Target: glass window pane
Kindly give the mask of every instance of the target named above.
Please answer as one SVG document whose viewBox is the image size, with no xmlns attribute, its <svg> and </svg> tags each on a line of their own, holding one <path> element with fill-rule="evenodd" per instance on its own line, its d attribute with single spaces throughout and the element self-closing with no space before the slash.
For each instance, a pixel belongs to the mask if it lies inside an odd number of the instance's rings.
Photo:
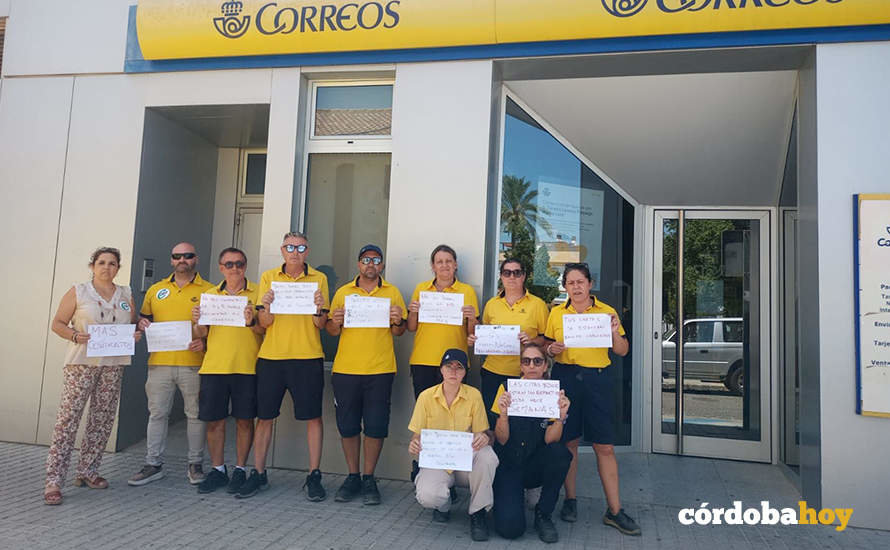
<svg viewBox="0 0 890 550">
<path fill-rule="evenodd" d="M 266 167 L 266 161 L 267 155 L 264 153 L 249 153 L 247 156 L 246 179 L 245 184 L 245 194 L 250 195 L 260 195 L 264 194 Z"/>
<path fill-rule="evenodd" d="M 391 153 L 372 153 L 364 154 L 336 153 L 332 154 L 310 154 L 305 225 L 311 248 L 309 264 L 327 275 L 331 299 L 338 287 L 357 276 L 356 255 L 362 246 L 369 243 L 378 244 L 386 253 Z M 323 330 L 322 338 L 326 361 L 333 361 L 338 338 L 327 335 Z"/>
<path fill-rule="evenodd" d="M 317 88 L 314 136 L 389 136 L 391 132 L 392 106 L 392 85 L 370 85 L 366 86 L 321 86 Z"/>
</svg>

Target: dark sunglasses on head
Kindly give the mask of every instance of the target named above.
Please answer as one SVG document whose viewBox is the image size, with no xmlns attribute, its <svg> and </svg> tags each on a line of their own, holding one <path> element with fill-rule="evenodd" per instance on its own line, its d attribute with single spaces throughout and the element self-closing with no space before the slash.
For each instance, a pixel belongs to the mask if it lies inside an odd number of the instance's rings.
<svg viewBox="0 0 890 550">
<path fill-rule="evenodd" d="M 572 269 L 576 268 L 589 269 L 588 265 L 585 261 L 580 263 L 566 263 L 564 267 L 566 269 Z"/>
<path fill-rule="evenodd" d="M 544 365 L 546 361 L 543 357 L 521 357 L 520 361 L 522 366 L 527 366 L 533 363 L 536 366 L 540 366 Z"/>
<path fill-rule="evenodd" d="M 171 255 L 172 259 L 176 260 L 183 259 L 193 259 L 196 257 L 196 253 L 190 252 L 186 252 L 188 253 L 172 253 Z"/>
<path fill-rule="evenodd" d="M 374 257 L 362 257 L 360 260 L 361 263 L 365 265 L 372 263 L 375 265 L 380 265 L 382 262 L 382 258 L 376 256 Z"/>
<path fill-rule="evenodd" d="M 282 246 L 286 251 L 290 253 L 297 252 L 302 253 L 306 251 L 308 247 L 304 244 L 297 245 L 287 244 Z"/>
<path fill-rule="evenodd" d="M 512 277 L 518 278 L 523 276 L 525 274 L 524 270 L 520 269 L 512 269 L 514 270 L 506 269 L 501 269 L 501 276 L 509 278 Z"/>
<path fill-rule="evenodd" d="M 240 269 L 244 268 L 246 264 L 244 261 L 230 261 L 226 262 L 220 262 L 220 265 L 224 266 L 227 269 L 237 268 Z"/>
</svg>

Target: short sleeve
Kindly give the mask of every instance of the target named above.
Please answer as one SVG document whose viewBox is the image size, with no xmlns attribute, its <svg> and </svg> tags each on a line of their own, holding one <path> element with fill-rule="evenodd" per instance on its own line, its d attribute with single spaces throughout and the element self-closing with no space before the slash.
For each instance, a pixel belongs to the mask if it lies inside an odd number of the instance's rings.
<svg viewBox="0 0 890 550">
<path fill-rule="evenodd" d="M 345 307 L 345 293 L 342 286 L 335 294 L 331 302 L 328 315 L 328 319 L 332 318 L 334 310 Z M 323 294 L 326 295 L 326 294 L 323 290 Z"/>
<path fill-rule="evenodd" d="M 319 288 L 321 292 L 323 299 L 323 309 L 331 309 L 329 301 L 329 290 L 327 278 L 323 273 L 319 272 L 321 280 L 319 284 Z"/>
<path fill-rule="evenodd" d="M 500 398 L 505 391 L 504 385 L 502 383 L 498 389 L 491 408 L 490 410 L 495 414 L 500 415 L 501 413 L 498 403 Z"/>
<path fill-rule="evenodd" d="M 556 324 L 560 322 L 561 318 L 556 308 L 550 311 L 546 324 L 544 335 L 548 338 L 552 340 L 557 340 L 556 335 L 556 331 L 557 329 Z"/>
<path fill-rule="evenodd" d="M 154 285 L 146 292 L 142 306 L 140 310 L 140 314 L 144 316 L 152 316 L 152 300 L 156 293 Z"/>
<path fill-rule="evenodd" d="M 474 399 L 475 401 L 473 409 L 472 432 L 476 433 L 488 430 L 490 427 L 487 415 L 481 395 L 477 391 Z"/>
<path fill-rule="evenodd" d="M 271 277 L 268 270 L 261 275 L 257 293 L 258 297 L 258 303 L 261 302 L 262 298 L 271 288 Z"/>
<path fill-rule="evenodd" d="M 402 312 L 402 319 L 407 319 L 407 309 L 402 296 L 401 292 L 395 287 L 393 287 L 394 291 L 394 296 L 391 300 L 391 305 L 394 305 L 400 307 Z"/>
<path fill-rule="evenodd" d="M 477 316 L 478 318 L 480 314 L 477 297 L 475 292 L 470 285 L 466 285 L 466 289 L 464 292 L 465 300 L 465 304 L 473 306 L 476 318 Z"/>
<path fill-rule="evenodd" d="M 417 401 L 408 426 L 409 430 L 419 434 L 421 430 L 426 428 L 426 406 L 427 396 L 423 395 L 420 395 Z"/>
<path fill-rule="evenodd" d="M 535 320 L 536 327 L 539 334 L 544 334 L 547 329 L 549 310 L 546 304 L 542 299 L 538 303 L 538 307 L 536 312 L 534 322 Z"/>
<path fill-rule="evenodd" d="M 496 298 L 492 298 L 487 302 L 482 315 L 482 324 L 487 325 L 492 324 L 491 306 Z"/>
</svg>

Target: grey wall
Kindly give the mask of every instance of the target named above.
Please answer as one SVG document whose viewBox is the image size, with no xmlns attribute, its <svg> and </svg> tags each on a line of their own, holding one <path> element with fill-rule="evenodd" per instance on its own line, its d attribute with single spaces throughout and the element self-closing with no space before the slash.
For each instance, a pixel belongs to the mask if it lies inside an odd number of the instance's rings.
<svg viewBox="0 0 890 550">
<path fill-rule="evenodd" d="M 130 283 L 137 306 L 141 308 L 144 295 L 140 290 L 143 258 L 155 259 L 155 281 L 171 272 L 169 254 L 172 247 L 180 241 L 190 241 L 196 246 L 199 256 L 199 267 L 202 277 L 208 277 L 208 268 L 216 266 L 210 249 L 214 214 L 218 148 L 198 135 L 167 119 L 150 108 L 145 110 L 144 132 Z M 122 449 L 144 438 L 148 413 L 144 389 L 147 356 L 144 345 L 139 345 L 131 367 L 125 370 L 120 407 L 117 449 Z M 177 394 L 176 415 L 181 416 L 181 401 Z"/>
</svg>

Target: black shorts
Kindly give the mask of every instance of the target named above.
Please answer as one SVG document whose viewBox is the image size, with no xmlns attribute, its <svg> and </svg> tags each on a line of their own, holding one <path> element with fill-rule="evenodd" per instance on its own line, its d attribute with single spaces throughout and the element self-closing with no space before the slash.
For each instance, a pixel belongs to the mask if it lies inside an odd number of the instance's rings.
<svg viewBox="0 0 890 550">
<path fill-rule="evenodd" d="M 442 383 L 443 379 L 441 373 L 441 367 L 437 366 L 417 365 L 410 365 L 415 401 L 421 392 L 433 386 Z"/>
<path fill-rule="evenodd" d="M 273 360 L 258 358 L 256 368 L 257 390 L 257 418 L 265 420 L 277 418 L 280 414 L 280 408 L 286 389 L 290 393 L 294 407 L 294 415 L 297 420 L 309 420 L 321 417 L 324 382 L 323 358 Z"/>
<path fill-rule="evenodd" d="M 394 373 L 366 375 L 357 375 L 334 373 L 330 376 L 335 400 L 336 420 L 341 437 L 347 438 L 357 436 L 361 431 L 366 437 L 387 438 L 391 407 L 391 392 L 394 379 Z"/>
<path fill-rule="evenodd" d="M 560 380 L 560 388 L 564 390 L 571 403 L 562 437 L 562 442 L 568 442 L 583 436 L 584 440 L 599 444 L 614 444 L 615 434 L 614 394 L 615 386 L 612 367 L 592 368 L 555 363 L 552 370 L 551 379 Z"/>
<path fill-rule="evenodd" d="M 237 419 L 254 419 L 257 414 L 256 376 L 241 374 L 200 374 L 199 411 L 198 419 L 207 422 L 222 420 L 230 415 Z"/>
</svg>

